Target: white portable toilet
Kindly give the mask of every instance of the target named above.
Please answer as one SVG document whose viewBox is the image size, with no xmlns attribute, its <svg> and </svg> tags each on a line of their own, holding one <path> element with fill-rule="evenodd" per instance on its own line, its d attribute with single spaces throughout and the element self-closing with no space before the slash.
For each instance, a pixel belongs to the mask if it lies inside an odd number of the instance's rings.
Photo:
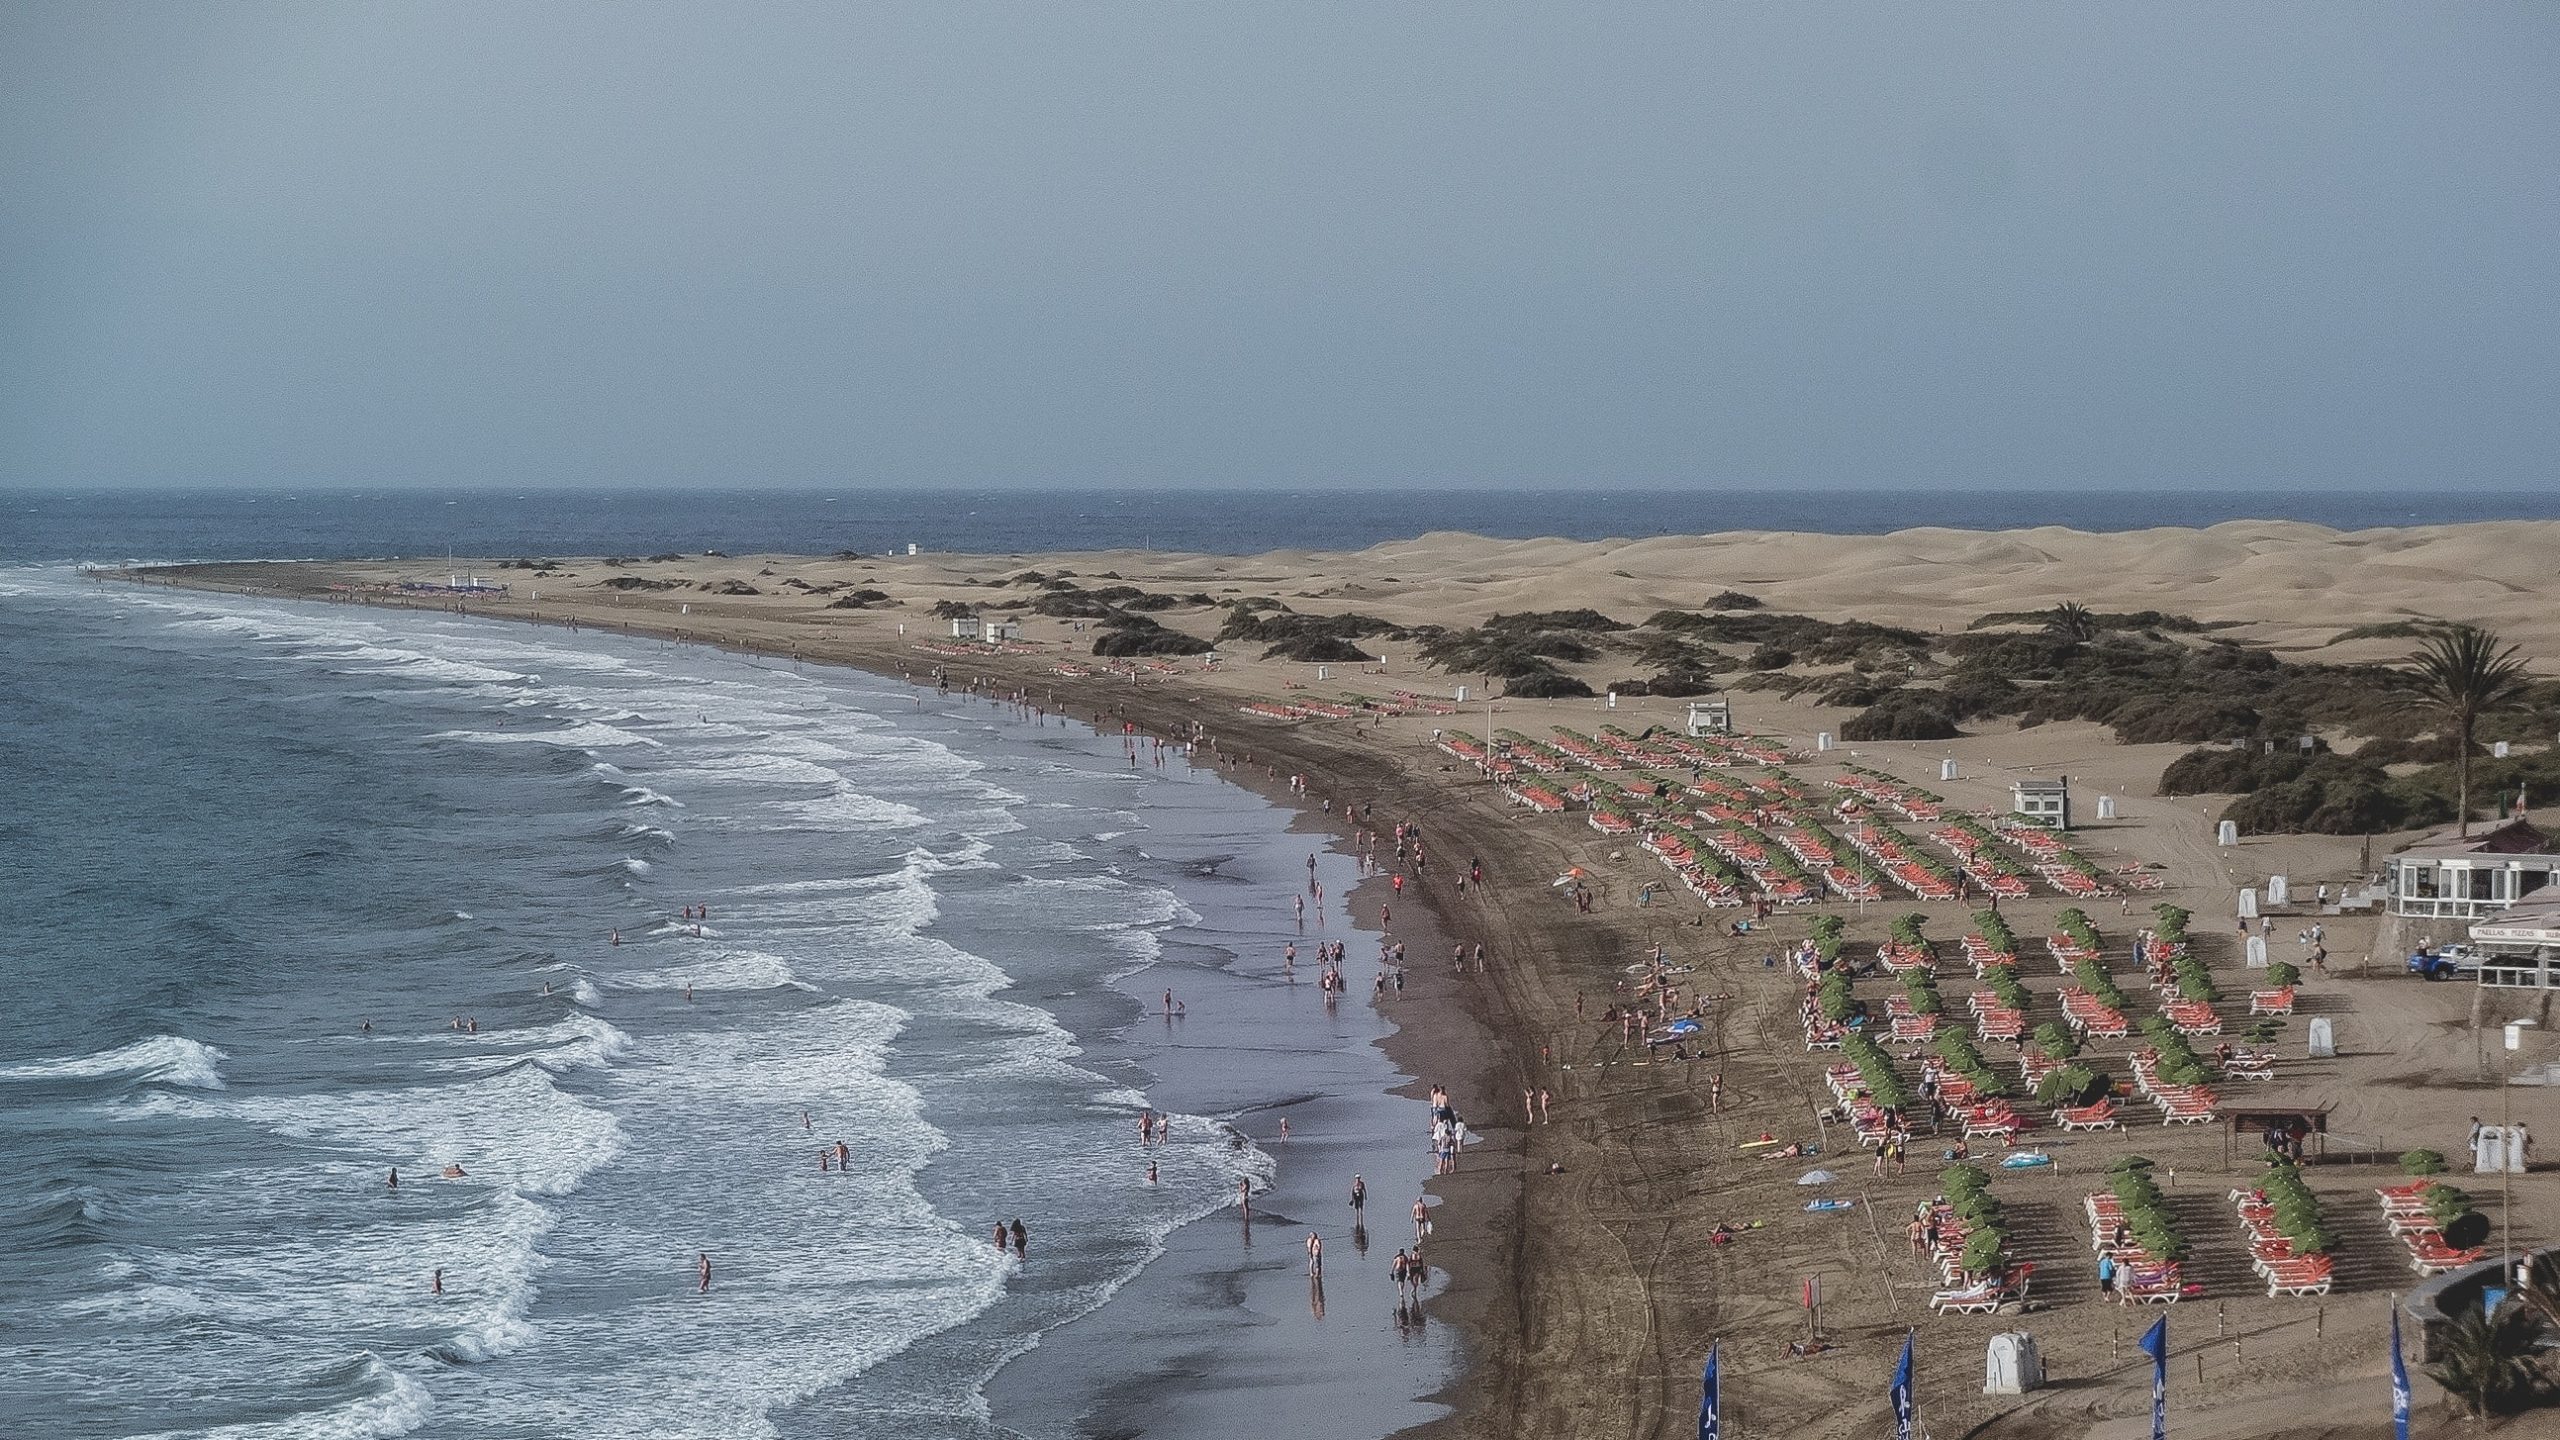
<svg viewBox="0 0 2560 1440">
<path fill-rule="evenodd" d="M 2224 819 L 2217 824 L 2217 845 L 2223 847 L 2233 847 L 2238 843 L 2239 833 L 2237 822 Z"/>
<path fill-rule="evenodd" d="M 1454 687 L 1453 699 L 1457 703 L 1463 704 L 1467 702 L 1469 695 L 1469 687 L 1462 685 Z"/>
<path fill-rule="evenodd" d="M 2289 884 L 2286 876 L 2279 874 L 2269 876 L 2266 885 L 2266 901 L 2271 906 L 2281 906 L 2289 903 Z"/>
<path fill-rule="evenodd" d="M 2246 966 L 2250 968 L 2264 968 L 2270 963 L 2264 935 L 2250 935 L 2246 942 Z"/>
<path fill-rule="evenodd" d="M 2038 1347 L 2031 1332 L 2017 1331 L 1993 1335 L 1986 1350 L 1984 1394 L 2017 1395 L 2040 1388 L 2046 1383 Z"/>
<path fill-rule="evenodd" d="M 2239 891 L 2237 906 L 2237 917 L 2244 919 L 2255 918 L 2259 915 L 2258 892 L 2254 887 L 2246 887 Z"/>
<path fill-rule="evenodd" d="M 1606 692 L 1605 708 L 1612 710 L 1618 709 L 1618 693 L 1613 690 Z"/>
<path fill-rule="evenodd" d="M 1317 666 L 1316 677 L 1319 681 L 1329 680 L 1331 676 L 1331 670 L 1329 666 Z"/>
<path fill-rule="evenodd" d="M 1944 781 L 1952 781 L 1958 779 L 1958 763 L 1954 757 L 1946 757 L 1941 760 L 1939 771 L 1939 780 Z"/>
<path fill-rule="evenodd" d="M 2483 1126 L 2478 1139 L 2474 1144 L 2474 1173 L 2524 1173 L 2524 1127 Z"/>
<path fill-rule="evenodd" d="M 2115 796 L 2101 795 L 2097 801 L 2097 819 L 2102 820 L 2112 820 L 2118 818 Z"/>
<path fill-rule="evenodd" d="M 2307 1026 L 2308 1044 L 2308 1057 L 2313 1058 L 2334 1058 L 2336 1053 L 2331 1019 L 2324 1017 L 2312 1017 Z"/>
<path fill-rule="evenodd" d="M 2502 740 L 2492 743 L 2493 758 L 2504 760 L 2510 757 L 2510 742 Z"/>
<path fill-rule="evenodd" d="M 689 615 L 689 604 L 680 604 L 680 615 Z"/>
<path fill-rule="evenodd" d="M 918 544 L 911 542 L 906 547 L 906 554 L 911 557 L 917 556 L 920 552 L 920 548 Z"/>
<path fill-rule="evenodd" d="M 1833 737 L 1831 731 L 1817 732 L 1816 741 L 1816 749 L 1820 752 L 1829 752 L 1833 747 Z"/>
</svg>

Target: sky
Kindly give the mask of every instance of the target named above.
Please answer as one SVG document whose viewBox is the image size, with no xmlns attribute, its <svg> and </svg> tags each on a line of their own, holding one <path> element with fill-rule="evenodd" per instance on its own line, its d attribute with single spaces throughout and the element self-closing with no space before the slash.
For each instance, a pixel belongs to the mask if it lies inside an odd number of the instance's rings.
<svg viewBox="0 0 2560 1440">
<path fill-rule="evenodd" d="M 2548 4 L 1951 5 L 1053 4 L 143 4 L 18 0 L 0 8 L 0 486 L 1277 486 L 2550 489 L 2560 443 L 2560 7 Z"/>
</svg>

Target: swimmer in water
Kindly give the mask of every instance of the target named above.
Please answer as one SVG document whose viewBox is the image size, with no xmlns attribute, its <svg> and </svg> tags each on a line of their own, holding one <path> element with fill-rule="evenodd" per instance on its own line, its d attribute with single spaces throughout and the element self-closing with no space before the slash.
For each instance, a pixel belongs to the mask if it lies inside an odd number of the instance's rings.
<svg viewBox="0 0 2560 1440">
<path fill-rule="evenodd" d="M 1018 1259 L 1027 1259 L 1027 1231 L 1020 1219 L 1016 1218 L 1011 1222 L 1010 1231 L 1014 1250 Z"/>
<path fill-rule="evenodd" d="M 389 1171 L 388 1188 L 395 1193 L 398 1188 L 399 1182 L 396 1166 Z"/>
<path fill-rule="evenodd" d="M 835 1147 L 835 1154 L 839 1170 L 849 1170 L 849 1146 L 839 1139 Z"/>
<path fill-rule="evenodd" d="M 698 1293 L 707 1293 L 712 1277 L 712 1267 L 707 1252 L 701 1252 L 698 1258 Z"/>
<path fill-rule="evenodd" d="M 452 1163 L 444 1167 L 441 1173 L 443 1178 L 466 1178 L 466 1173 L 463 1167 L 458 1163 Z"/>
<path fill-rule="evenodd" d="M 1158 1184 L 1158 1164 L 1151 1158 L 1147 1165 L 1146 1178 L 1146 1183 L 1150 1185 Z"/>
<path fill-rule="evenodd" d="M 610 938 L 610 944 L 618 947 L 622 942 L 617 928 L 609 932 Z"/>
<path fill-rule="evenodd" d="M 440 1267 L 432 1272 L 431 1283 L 431 1294 L 440 1295 L 444 1293 L 442 1282 L 442 1271 Z"/>
</svg>

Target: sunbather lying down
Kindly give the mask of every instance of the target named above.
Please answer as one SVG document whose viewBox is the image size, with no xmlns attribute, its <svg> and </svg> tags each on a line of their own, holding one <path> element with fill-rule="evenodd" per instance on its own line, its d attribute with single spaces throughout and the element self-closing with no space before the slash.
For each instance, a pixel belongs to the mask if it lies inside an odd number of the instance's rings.
<svg viewBox="0 0 2560 1440">
<path fill-rule="evenodd" d="M 1797 1158 L 1816 1152 L 1807 1150 L 1801 1142 L 1794 1142 L 1782 1147 L 1764 1152 L 1758 1157 L 1764 1161 L 1790 1158 Z"/>
</svg>

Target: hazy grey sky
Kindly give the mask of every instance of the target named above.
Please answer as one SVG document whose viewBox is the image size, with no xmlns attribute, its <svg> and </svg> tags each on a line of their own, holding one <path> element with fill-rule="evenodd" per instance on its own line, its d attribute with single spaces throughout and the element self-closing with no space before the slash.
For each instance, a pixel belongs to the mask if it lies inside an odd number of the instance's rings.
<svg viewBox="0 0 2560 1440">
<path fill-rule="evenodd" d="M 2186 486 L 2549 486 L 2560 444 L 2560 5 L 2514 5 L 1305 5 L 107 4 L 18 1 L 0 9 L 0 484 L 1276 484 Z"/>
</svg>

